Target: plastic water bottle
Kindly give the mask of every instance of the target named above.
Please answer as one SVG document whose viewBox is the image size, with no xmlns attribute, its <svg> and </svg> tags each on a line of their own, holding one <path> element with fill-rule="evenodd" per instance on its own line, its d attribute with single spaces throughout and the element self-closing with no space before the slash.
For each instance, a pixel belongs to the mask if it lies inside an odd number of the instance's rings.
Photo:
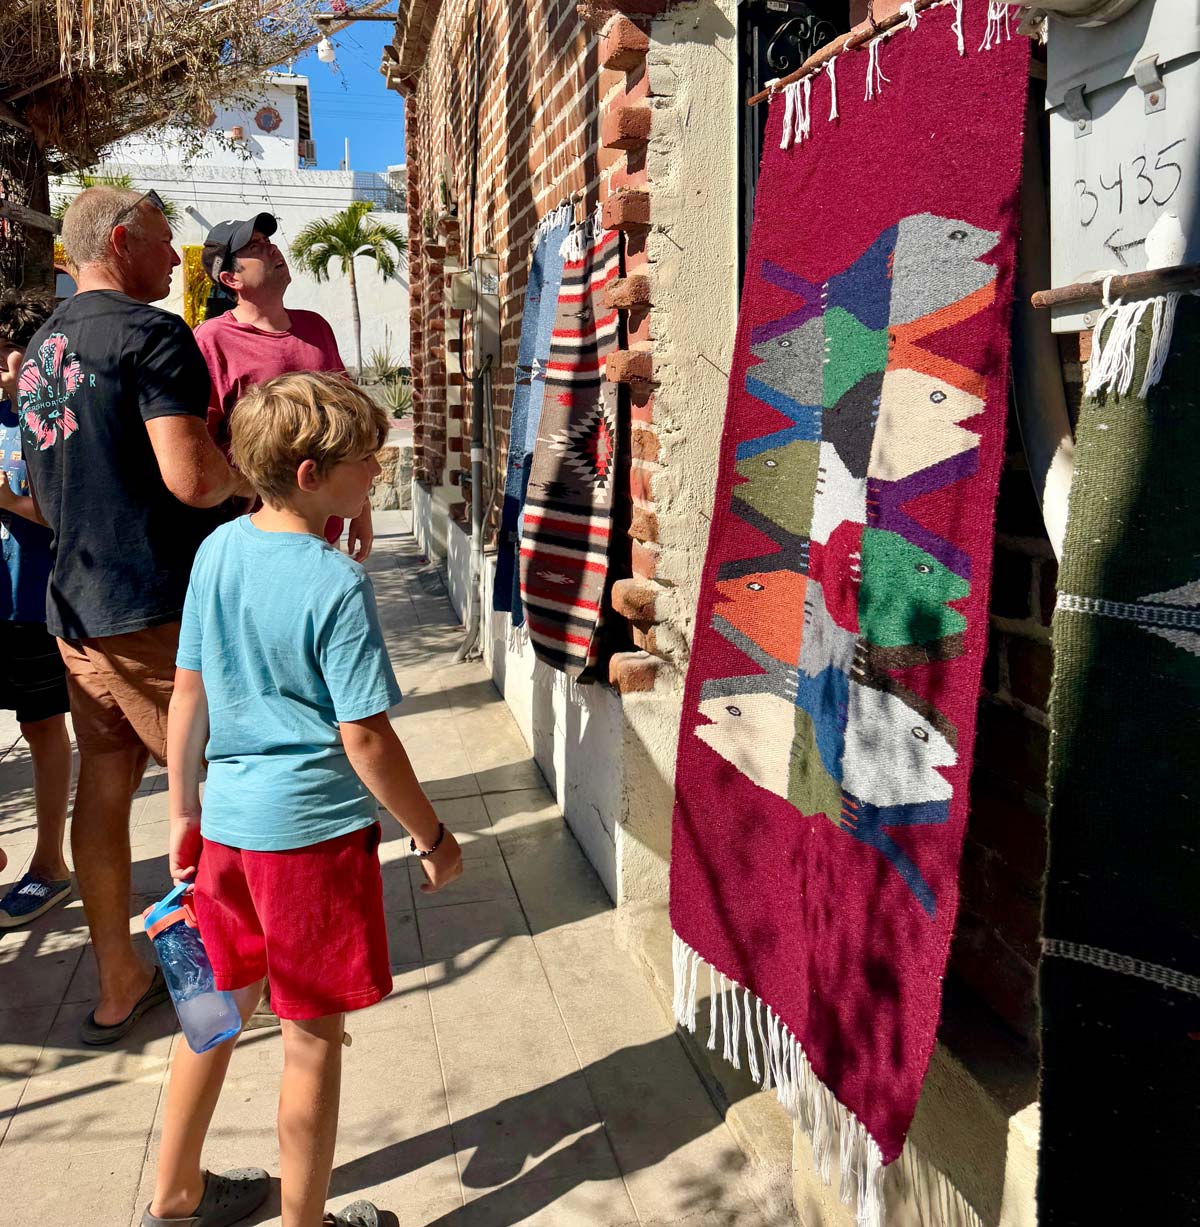
<svg viewBox="0 0 1200 1227">
<path fill-rule="evenodd" d="M 180 900 L 190 888 L 190 883 L 182 883 L 144 914 L 145 930 L 154 943 L 159 962 L 185 1037 L 191 1049 L 199 1055 L 239 1033 L 243 1022 L 233 994 L 215 988 L 212 968 L 204 949 L 199 930 L 188 923 L 190 909 Z"/>
</svg>

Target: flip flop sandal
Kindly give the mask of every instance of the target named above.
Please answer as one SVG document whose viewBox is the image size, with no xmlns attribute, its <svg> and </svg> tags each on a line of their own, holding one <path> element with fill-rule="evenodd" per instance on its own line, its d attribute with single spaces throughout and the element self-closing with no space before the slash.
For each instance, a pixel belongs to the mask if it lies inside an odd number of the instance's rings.
<svg viewBox="0 0 1200 1227">
<path fill-rule="evenodd" d="M 231 1227 L 254 1212 L 266 1199 L 270 1190 L 270 1178 L 266 1171 L 256 1168 L 230 1170 L 220 1175 L 205 1172 L 205 1187 L 201 1201 L 192 1215 L 182 1218 L 163 1218 L 153 1215 L 148 1205 L 142 1216 L 141 1227 Z"/>
<path fill-rule="evenodd" d="M 168 1000 L 169 993 L 160 968 L 156 967 L 149 987 L 123 1020 L 112 1025 L 100 1024 L 96 1021 L 94 1010 L 85 1019 L 81 1029 L 81 1041 L 86 1045 L 99 1046 L 111 1044 L 125 1036 L 148 1010 Z"/>
<path fill-rule="evenodd" d="M 335 1214 L 326 1214 L 324 1220 L 325 1227 L 379 1227 L 380 1221 L 378 1209 L 371 1203 L 360 1199 Z"/>
</svg>

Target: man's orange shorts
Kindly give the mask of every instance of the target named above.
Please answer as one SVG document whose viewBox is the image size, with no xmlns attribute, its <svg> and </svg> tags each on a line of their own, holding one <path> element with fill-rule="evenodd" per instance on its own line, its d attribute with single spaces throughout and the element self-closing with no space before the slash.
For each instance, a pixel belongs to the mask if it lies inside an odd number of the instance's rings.
<svg viewBox="0 0 1200 1227">
<path fill-rule="evenodd" d="M 59 649 L 65 662 L 73 725 L 80 753 L 93 755 L 142 746 L 161 764 L 166 760 L 167 713 L 174 681 L 180 622 L 176 621 L 133 632 L 79 641 L 59 640 Z"/>
</svg>

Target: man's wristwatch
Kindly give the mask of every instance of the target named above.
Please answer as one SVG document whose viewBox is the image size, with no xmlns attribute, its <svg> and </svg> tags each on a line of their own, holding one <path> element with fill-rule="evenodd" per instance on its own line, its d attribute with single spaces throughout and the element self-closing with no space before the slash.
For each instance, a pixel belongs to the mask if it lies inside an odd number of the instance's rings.
<svg viewBox="0 0 1200 1227">
<path fill-rule="evenodd" d="M 433 845 L 427 850 L 418 849 L 414 838 L 410 836 L 410 852 L 415 854 L 421 858 L 425 858 L 436 852 L 442 843 L 445 835 L 445 828 L 443 823 L 439 822 L 438 833 Z"/>
</svg>

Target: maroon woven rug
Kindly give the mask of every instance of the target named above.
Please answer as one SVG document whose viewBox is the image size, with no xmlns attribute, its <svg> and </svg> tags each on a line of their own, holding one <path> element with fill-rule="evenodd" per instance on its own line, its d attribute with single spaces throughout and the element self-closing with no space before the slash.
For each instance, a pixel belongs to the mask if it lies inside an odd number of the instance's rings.
<svg viewBox="0 0 1200 1227">
<path fill-rule="evenodd" d="M 697 998 L 711 983 L 710 1044 L 749 1064 L 808 1128 L 821 1169 L 837 1167 L 862 1224 L 882 1221 L 882 1169 L 901 1154 L 933 1046 L 954 919 L 980 676 L 986 649 L 994 506 L 1003 451 L 1012 277 L 1029 51 L 1025 39 L 984 40 L 988 5 L 970 1 L 927 9 L 916 22 L 772 101 L 727 406 L 716 497 L 681 722 L 671 865 L 677 1019 L 694 1028 Z M 828 120 L 835 83 L 838 119 Z"/>
</svg>

